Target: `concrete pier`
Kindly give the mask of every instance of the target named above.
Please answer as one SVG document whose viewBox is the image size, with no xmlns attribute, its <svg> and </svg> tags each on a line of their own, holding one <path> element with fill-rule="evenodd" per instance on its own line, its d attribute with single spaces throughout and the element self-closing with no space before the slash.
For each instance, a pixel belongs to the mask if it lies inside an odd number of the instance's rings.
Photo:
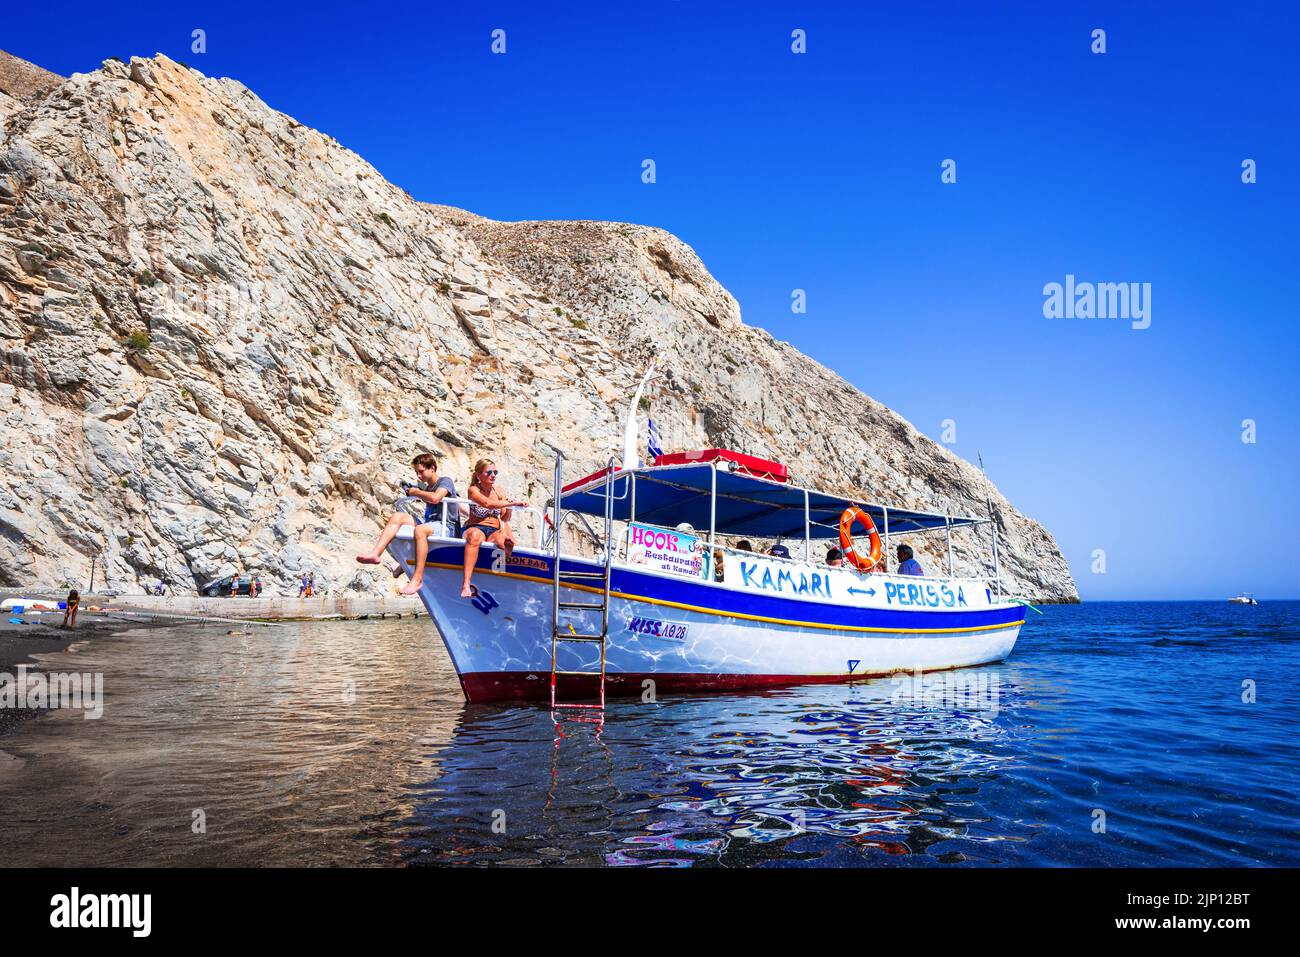
<svg viewBox="0 0 1300 957">
<path fill-rule="evenodd" d="M 93 605 L 105 609 L 179 615 L 207 616 L 268 621 L 423 617 L 427 614 L 418 598 L 397 596 L 335 595 L 307 598 L 273 596 L 212 598 L 193 596 L 104 595 L 82 594 L 80 610 L 87 613 Z M 7 589 L 2 597 L 63 600 L 67 592 L 57 593 L 36 589 L 23 591 Z"/>
</svg>

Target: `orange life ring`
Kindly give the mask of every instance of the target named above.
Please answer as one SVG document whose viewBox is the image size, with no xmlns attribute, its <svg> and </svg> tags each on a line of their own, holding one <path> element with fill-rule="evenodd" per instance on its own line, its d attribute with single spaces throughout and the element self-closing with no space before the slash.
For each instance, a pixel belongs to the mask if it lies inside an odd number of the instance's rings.
<svg viewBox="0 0 1300 957">
<path fill-rule="evenodd" d="M 839 528 L 839 536 L 844 558 L 861 571 L 869 571 L 878 565 L 882 556 L 882 543 L 873 521 L 869 514 L 857 507 L 849 507 L 842 512 Z M 858 554 L 853 540 L 852 529 L 855 523 L 861 523 L 868 533 L 870 540 L 870 550 L 868 558 Z"/>
</svg>

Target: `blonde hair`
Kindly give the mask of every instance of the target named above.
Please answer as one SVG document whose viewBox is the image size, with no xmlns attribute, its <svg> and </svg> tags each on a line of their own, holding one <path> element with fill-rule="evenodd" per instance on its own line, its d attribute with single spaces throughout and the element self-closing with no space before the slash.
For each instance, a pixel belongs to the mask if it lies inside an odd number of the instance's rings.
<svg viewBox="0 0 1300 957">
<path fill-rule="evenodd" d="M 495 464 L 493 460 L 482 458 L 476 462 L 473 468 L 470 480 L 470 485 L 476 488 L 479 484 L 479 475 L 487 466 Z"/>
</svg>

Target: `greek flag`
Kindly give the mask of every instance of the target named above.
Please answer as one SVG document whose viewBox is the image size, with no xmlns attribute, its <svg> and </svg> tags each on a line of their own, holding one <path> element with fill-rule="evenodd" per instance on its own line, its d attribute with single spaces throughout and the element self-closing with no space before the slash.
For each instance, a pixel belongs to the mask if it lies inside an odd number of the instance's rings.
<svg viewBox="0 0 1300 957">
<path fill-rule="evenodd" d="M 657 427 L 653 419 L 649 419 L 648 424 L 647 454 L 653 459 L 663 454 Z"/>
</svg>

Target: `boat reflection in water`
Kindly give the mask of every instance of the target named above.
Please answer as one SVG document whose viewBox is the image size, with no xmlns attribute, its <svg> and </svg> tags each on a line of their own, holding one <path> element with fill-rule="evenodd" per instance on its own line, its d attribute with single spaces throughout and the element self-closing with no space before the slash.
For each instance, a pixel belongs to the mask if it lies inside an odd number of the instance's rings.
<svg viewBox="0 0 1300 957">
<path fill-rule="evenodd" d="M 981 810 L 980 790 L 997 779 L 1013 748 L 1002 741 L 1015 727 L 1007 714 L 1022 697 L 1003 666 L 876 681 L 843 686 L 787 689 L 764 694 L 684 696 L 656 703 L 620 702 L 608 706 L 604 721 L 555 720 L 548 709 L 467 704 L 449 745 L 434 759 L 442 773 L 419 791 L 414 816 L 403 824 L 409 860 L 416 863 L 585 864 L 672 866 L 800 863 L 857 864 L 926 855 L 935 862 L 999 861 L 993 844 L 1026 839 L 1033 827 L 1000 820 Z"/>
</svg>

